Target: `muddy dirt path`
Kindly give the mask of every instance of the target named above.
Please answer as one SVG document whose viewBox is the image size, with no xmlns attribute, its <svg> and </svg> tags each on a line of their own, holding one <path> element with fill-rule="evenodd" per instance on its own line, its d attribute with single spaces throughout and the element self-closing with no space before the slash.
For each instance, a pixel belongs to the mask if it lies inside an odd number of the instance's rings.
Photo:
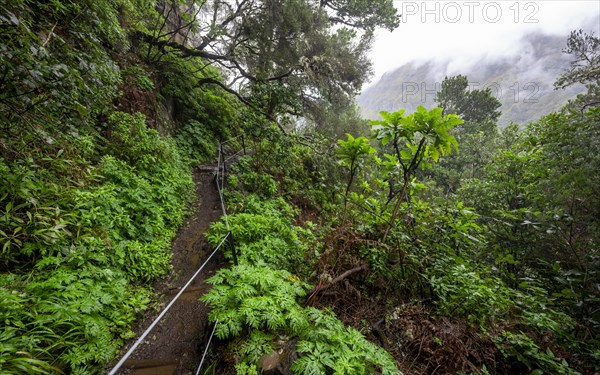
<svg viewBox="0 0 600 375">
<path fill-rule="evenodd" d="M 119 374 L 146 375 L 181 375 L 194 374 L 199 363 L 206 339 L 212 328 L 207 322 L 208 307 L 197 300 L 209 288 L 204 280 L 212 275 L 215 271 L 224 265 L 222 253 L 217 253 L 160 322 L 124 364 Z M 136 340 L 180 290 L 213 250 L 206 241 L 203 235 L 211 223 L 218 220 L 221 214 L 219 198 L 213 178 L 213 174 L 194 171 L 194 180 L 196 184 L 197 208 L 188 219 L 185 225 L 180 230 L 173 245 L 172 271 L 166 278 L 154 284 L 155 290 L 161 295 L 160 311 L 151 311 L 136 325 Z M 131 340 L 123 350 L 123 355 L 135 341 Z"/>
</svg>

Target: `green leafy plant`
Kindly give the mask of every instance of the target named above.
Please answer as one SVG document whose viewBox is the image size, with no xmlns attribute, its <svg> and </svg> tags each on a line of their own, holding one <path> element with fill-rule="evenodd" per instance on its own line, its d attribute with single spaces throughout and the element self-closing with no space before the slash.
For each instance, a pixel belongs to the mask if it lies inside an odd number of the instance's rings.
<svg viewBox="0 0 600 375">
<path fill-rule="evenodd" d="M 175 137 L 176 142 L 183 155 L 188 159 L 190 164 L 197 164 L 204 160 L 214 160 L 216 156 L 217 145 L 215 135 L 210 132 L 206 126 L 195 120 L 191 120 L 178 131 Z"/>
<path fill-rule="evenodd" d="M 286 271 L 278 271 L 270 268 L 241 265 L 219 271 L 207 281 L 213 285 L 211 290 L 201 298 L 211 305 L 210 319 L 219 322 L 215 334 L 220 338 L 231 338 L 248 331 L 249 335 L 238 350 L 243 355 L 241 363 L 236 366 L 237 374 L 256 374 L 259 358 L 273 350 L 276 334 L 283 334 L 298 338 L 296 349 L 301 356 L 291 367 L 296 374 L 370 374 L 378 370 L 385 374 L 398 374 L 395 362 L 388 353 L 366 340 L 361 333 L 353 329 L 347 329 L 332 313 L 322 312 L 313 308 L 302 308 L 296 300 L 305 295 L 308 286 Z"/>
<path fill-rule="evenodd" d="M 240 263 L 258 266 L 268 266 L 278 268 L 300 270 L 305 262 L 306 246 L 301 243 L 299 236 L 310 237 L 310 231 L 291 224 L 292 214 L 291 207 L 281 200 L 266 201 L 260 202 L 257 196 L 250 195 L 241 209 L 247 211 L 228 216 L 228 221 L 234 240 Z M 212 224 L 206 235 L 210 244 L 216 246 L 225 236 L 227 232 L 225 221 L 221 220 Z M 231 253 L 226 251 L 225 255 L 231 259 Z"/>
<path fill-rule="evenodd" d="M 508 288 L 504 287 L 499 280 L 492 278 L 485 279 L 467 265 L 463 264 L 456 264 L 452 265 L 445 262 L 436 262 L 437 273 L 442 276 L 432 275 L 429 281 L 440 301 L 439 311 L 444 314 L 451 315 L 465 315 L 469 321 L 483 323 L 489 320 L 496 321 L 506 315 L 512 305 Z"/>
<path fill-rule="evenodd" d="M 388 203 L 397 196 L 397 202 L 394 208 L 387 228 L 384 234 L 384 242 L 397 216 L 398 210 L 402 202 L 407 196 L 409 184 L 418 167 L 425 169 L 431 166 L 430 162 L 437 162 L 441 156 L 451 152 L 452 148 L 458 149 L 458 144 L 454 136 L 449 134 L 449 130 L 463 122 L 458 116 L 453 114 L 442 116 L 442 108 L 435 108 L 429 111 L 420 105 L 415 113 L 405 116 L 403 109 L 393 113 L 381 112 L 382 120 L 370 121 L 376 139 L 380 140 L 382 146 L 391 145 L 393 149 L 393 154 L 384 154 L 387 160 L 382 164 L 388 176 L 389 191 L 388 196 Z M 400 184 L 399 189 L 395 188 L 396 183 Z"/>
<path fill-rule="evenodd" d="M 185 206 L 189 200 L 192 183 L 188 169 L 172 142 L 147 129 L 143 117 L 116 113 L 112 119 L 115 123 L 113 136 L 119 140 L 104 150 L 115 154 L 99 156 L 99 148 L 85 146 L 85 142 L 63 143 L 64 151 L 53 157 L 42 158 L 37 164 L 33 160 L 0 162 L 1 179 L 0 196 L 3 211 L 0 217 L 0 235 L 8 240 L 3 243 L 3 266 L 15 272 L 0 274 L 0 292 L 10 304 L 0 304 L 0 318 L 6 324 L 0 331 L 2 339 L 0 373 L 58 373 L 91 374 L 101 372 L 104 365 L 114 357 L 125 340 L 132 335 L 129 327 L 140 311 L 149 306 L 149 294 L 145 289 L 131 285 L 150 281 L 168 272 L 170 264 L 170 242 L 183 218 Z M 69 179 L 71 172 L 60 178 L 66 161 L 60 158 L 65 151 L 77 156 L 70 163 L 88 171 L 77 177 L 77 183 Z M 79 155 L 76 147 L 80 144 L 85 147 Z"/>
<path fill-rule="evenodd" d="M 0 158 L 0 238 L 2 245 L 0 253 L 4 267 L 26 264 L 43 256 L 58 254 L 68 240 L 72 238 L 73 233 L 69 230 L 72 226 L 74 218 L 67 209 L 69 203 L 70 193 L 68 189 L 63 189 L 57 183 L 49 181 L 52 177 L 47 171 L 21 162 L 6 164 Z"/>
<path fill-rule="evenodd" d="M 530 337 L 523 333 L 515 333 L 504 331 L 499 336 L 494 339 L 500 350 L 504 355 L 516 358 L 519 362 L 525 364 L 532 374 L 540 375 L 546 373 L 575 375 L 580 373 L 572 369 L 564 359 L 557 358 L 549 348 L 545 350 L 541 349 Z"/>
<path fill-rule="evenodd" d="M 310 375 L 315 374 L 321 375 L 332 374 L 368 374 L 379 373 L 387 375 L 400 374 L 391 355 L 381 348 L 367 341 L 361 333 L 355 329 L 345 327 L 331 312 L 325 312 L 312 308 L 307 308 L 305 311 L 312 326 L 301 338 L 297 345 L 297 349 L 301 354 L 300 358 L 291 366 L 296 374 Z"/>
<path fill-rule="evenodd" d="M 216 332 L 217 337 L 226 338 L 239 335 L 244 327 L 274 331 L 289 329 L 294 333 L 306 329 L 301 307 L 296 303 L 296 298 L 306 294 L 307 285 L 296 278 L 286 271 L 279 271 L 269 268 L 240 265 L 227 269 L 221 270 L 207 281 L 214 287 L 201 299 L 211 305 L 210 319 L 219 321 Z"/>
<path fill-rule="evenodd" d="M 3 373 L 24 373 L 17 370 L 27 365 L 33 373 L 99 373 L 103 364 L 112 359 L 125 339 L 132 335 L 128 328 L 135 316 L 149 304 L 148 292 L 142 289 L 131 289 L 123 273 L 83 263 L 78 269 L 63 266 L 38 273 L 38 281 L 28 283 L 25 278 L 6 275 L 0 276 L 0 294 L 3 302 L 0 306 L 0 317 L 5 324 L 0 333 L 2 337 L 0 367 Z M 23 358 L 34 359 L 29 361 Z"/>
<path fill-rule="evenodd" d="M 370 154 L 374 154 L 376 150 L 370 146 L 366 137 L 359 137 L 355 138 L 351 135 L 347 133 L 347 140 L 338 140 L 339 145 L 338 152 L 338 157 L 341 164 L 349 170 L 348 181 L 344 195 L 345 201 L 347 201 L 349 191 L 358 171 L 362 165 L 362 160 Z"/>
<path fill-rule="evenodd" d="M 148 91 L 154 89 L 154 83 L 149 75 L 143 67 L 139 65 L 134 65 L 127 68 L 123 73 L 125 80 L 143 90 L 147 90 Z"/>
</svg>

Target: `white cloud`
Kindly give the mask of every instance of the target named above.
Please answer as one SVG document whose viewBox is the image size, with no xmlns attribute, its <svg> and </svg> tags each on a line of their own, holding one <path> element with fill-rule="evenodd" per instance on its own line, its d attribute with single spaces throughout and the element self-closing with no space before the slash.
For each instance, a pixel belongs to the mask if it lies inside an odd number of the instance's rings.
<svg viewBox="0 0 600 375">
<path fill-rule="evenodd" d="M 594 0 L 482 1 L 430 1 L 395 1 L 396 7 L 403 16 L 401 24 L 394 32 L 378 31 L 370 56 L 374 63 L 375 75 L 371 82 L 376 82 L 385 72 L 390 71 L 410 61 L 436 60 L 440 62 L 449 61 L 449 70 L 456 70 L 460 67 L 467 67 L 483 58 L 492 59 L 521 53 L 523 47 L 520 42 L 523 35 L 536 31 L 557 35 L 565 35 L 565 40 L 571 30 L 585 28 L 600 35 L 600 1 Z"/>
</svg>

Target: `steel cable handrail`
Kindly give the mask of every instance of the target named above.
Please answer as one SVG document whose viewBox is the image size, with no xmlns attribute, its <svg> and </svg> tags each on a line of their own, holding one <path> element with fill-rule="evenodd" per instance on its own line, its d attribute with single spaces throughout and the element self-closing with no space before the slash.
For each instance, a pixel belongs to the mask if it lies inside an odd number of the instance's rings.
<svg viewBox="0 0 600 375">
<path fill-rule="evenodd" d="M 210 260 L 225 242 L 231 234 L 229 231 L 226 236 L 222 240 L 205 261 L 171 301 L 163 310 L 159 315 L 138 339 L 116 365 L 112 369 L 107 375 L 114 375 L 137 348 L 151 331 L 166 314 L 173 305 L 189 286 Z"/>
<path fill-rule="evenodd" d="M 227 240 L 229 242 L 234 254 L 234 261 L 236 261 L 235 251 L 233 247 L 232 236 L 229 225 L 224 199 L 223 192 L 225 169 L 225 161 L 223 149 L 223 144 L 244 136 L 240 135 L 219 144 L 218 151 L 218 162 L 216 176 L 216 183 L 223 215 L 227 229 L 227 233 L 218 245 L 194 274 L 171 301 L 144 332 L 119 361 L 111 370 L 107 375 L 115 375 L 116 373 L 142 342 L 184 292 L 203 269 L 210 260 Z M 218 319 L 214 325 L 196 373 L 198 375 L 200 372 L 215 332 L 218 323 Z"/>
<path fill-rule="evenodd" d="M 223 150 L 223 144 L 232 140 L 232 139 L 220 144 L 218 148 L 218 163 L 216 175 L 216 182 L 222 210 L 225 221 L 227 232 L 226 238 L 229 238 L 231 248 L 234 262 L 237 266 L 237 258 L 232 240 L 232 234 L 229 225 L 223 192 L 225 169 L 225 160 Z M 217 319 L 214 324 L 212 331 L 208 340 L 197 370 L 195 375 L 199 375 L 206 357 L 219 321 Z M 233 138 L 234 139 L 240 137 L 240 136 Z"/>
</svg>

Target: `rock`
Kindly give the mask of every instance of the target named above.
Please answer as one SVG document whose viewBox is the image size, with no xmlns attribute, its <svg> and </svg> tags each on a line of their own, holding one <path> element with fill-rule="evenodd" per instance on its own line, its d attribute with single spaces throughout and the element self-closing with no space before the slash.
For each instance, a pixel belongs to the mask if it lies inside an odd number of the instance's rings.
<svg viewBox="0 0 600 375">
<path fill-rule="evenodd" d="M 278 342 L 279 348 L 272 352 L 263 356 L 260 360 L 260 366 L 264 375 L 292 375 L 291 366 L 298 357 L 295 348 L 296 340 L 289 340 L 286 338 L 285 340 L 281 340 Z"/>
<path fill-rule="evenodd" d="M 279 352 L 275 351 L 271 353 L 263 356 L 260 361 L 260 365 L 264 373 L 271 373 L 271 370 L 277 369 L 277 368 L 281 363 L 281 355 Z"/>
</svg>

